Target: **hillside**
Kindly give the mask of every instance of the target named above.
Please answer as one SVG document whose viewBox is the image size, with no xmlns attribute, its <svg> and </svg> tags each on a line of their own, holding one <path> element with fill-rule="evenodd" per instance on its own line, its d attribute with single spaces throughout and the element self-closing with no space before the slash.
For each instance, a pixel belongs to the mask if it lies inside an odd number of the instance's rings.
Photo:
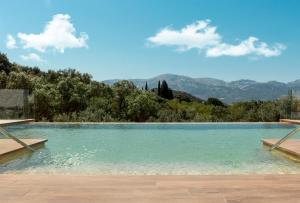
<svg viewBox="0 0 300 203">
<path fill-rule="evenodd" d="M 192 78 L 175 75 L 163 75 L 147 80 L 151 91 L 146 91 L 141 88 L 137 88 L 132 82 L 125 80 L 117 82 L 115 81 L 106 81 L 110 84 L 116 82 L 114 85 L 109 85 L 93 80 L 91 75 L 79 72 L 74 69 L 41 71 L 38 67 L 30 67 L 24 66 L 10 62 L 6 55 L 0 53 L 0 89 L 27 89 L 30 94 L 26 108 L 30 111 L 24 115 L 25 108 L 19 112 L 7 108 L 7 102 L 0 102 L 0 118 L 7 119 L 11 119 L 22 118 L 28 115 L 32 115 L 38 121 L 75 122 L 190 122 L 220 122 L 243 121 L 255 122 L 256 121 L 266 122 L 275 121 L 282 117 L 286 118 L 299 107 L 299 101 L 293 98 L 293 105 L 291 105 L 291 98 L 283 98 L 279 100 L 271 101 L 247 101 L 225 105 L 218 100 L 212 98 L 207 100 L 199 99 L 209 95 L 213 96 L 219 92 L 224 94 L 225 89 L 229 95 L 244 91 L 248 93 L 252 93 L 257 95 L 255 88 L 262 90 L 269 88 L 270 92 L 275 92 L 273 97 L 278 90 L 287 88 L 287 86 L 299 88 L 299 80 L 286 84 L 275 82 L 270 82 L 266 84 L 256 83 L 255 81 L 245 80 L 237 81 L 228 83 L 223 81 L 207 78 Z M 167 83 L 162 81 L 158 97 L 157 80 L 167 80 L 173 89 L 172 94 L 169 90 Z M 146 80 L 134 80 L 138 87 L 143 87 Z M 199 94 L 196 96 L 179 89 L 189 89 Z M 261 97 L 266 96 L 260 91 Z M 11 97 L 7 96 L 6 100 Z"/>
<path fill-rule="evenodd" d="M 146 79 L 135 79 L 131 80 L 134 84 L 140 88 L 144 86 L 146 81 L 147 81 L 149 88 L 155 88 L 157 84 L 158 80 L 167 80 L 169 87 L 175 90 L 182 91 L 186 92 L 194 96 L 202 99 L 206 99 L 209 97 L 215 97 L 220 99 L 226 103 L 230 103 L 238 101 L 261 100 L 273 100 L 281 97 L 287 95 L 288 89 L 293 88 L 296 92 L 300 92 L 300 80 L 295 81 L 287 83 L 283 83 L 275 81 L 266 82 L 264 83 L 251 80 L 242 80 L 227 82 L 222 80 L 211 78 L 193 78 L 185 76 L 170 74 L 164 74 L 152 78 Z M 115 79 L 113 80 L 108 80 L 102 81 L 107 84 L 112 84 L 119 80 Z"/>
</svg>

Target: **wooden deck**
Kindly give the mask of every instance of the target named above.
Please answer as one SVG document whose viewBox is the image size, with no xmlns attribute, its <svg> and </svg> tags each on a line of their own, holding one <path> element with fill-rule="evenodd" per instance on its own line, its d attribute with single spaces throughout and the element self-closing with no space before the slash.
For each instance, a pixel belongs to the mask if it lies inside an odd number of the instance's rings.
<svg viewBox="0 0 300 203">
<path fill-rule="evenodd" d="M 299 124 L 300 126 L 300 120 L 286 119 L 280 119 L 280 122 L 284 123 L 295 124 Z"/>
<path fill-rule="evenodd" d="M 1 120 L 0 118 L 0 126 L 6 126 L 10 125 L 19 124 L 32 122 L 36 121 L 33 119 L 23 119 L 19 120 L 21 119 L 17 120 Z"/>
<path fill-rule="evenodd" d="M 203 176 L 108 176 L 89 176 L 67 175 L 44 175 L 6 174 L 0 176 L 0 202 L 7 203 L 47 203 L 51 202 L 60 203 L 128 203 L 148 203 L 152 202 L 159 203 L 263 203 L 293 203 L 300 202 L 300 175 L 237 175 Z"/>
<path fill-rule="evenodd" d="M 276 150 L 280 151 L 297 159 L 298 160 L 300 160 L 300 139 L 291 139 L 287 140 L 280 145 L 279 146 Z M 274 144 L 279 140 L 277 139 L 263 139 L 262 141 L 264 145 L 271 147 Z"/>
<path fill-rule="evenodd" d="M 1 164 L 8 162 L 19 157 L 28 153 L 28 150 L 18 143 L 11 139 L 0 139 L 0 164 Z M 42 139 L 20 139 L 24 142 L 33 148 L 36 149 L 40 148 L 44 146 L 44 143 L 48 140 Z"/>
</svg>

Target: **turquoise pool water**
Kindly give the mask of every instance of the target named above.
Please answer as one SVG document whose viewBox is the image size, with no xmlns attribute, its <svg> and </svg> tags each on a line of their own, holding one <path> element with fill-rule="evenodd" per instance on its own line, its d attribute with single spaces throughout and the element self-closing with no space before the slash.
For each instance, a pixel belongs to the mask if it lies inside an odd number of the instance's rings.
<svg viewBox="0 0 300 203">
<path fill-rule="evenodd" d="M 300 164 L 287 159 L 278 154 L 269 152 L 261 143 L 261 138 L 280 138 L 296 126 L 290 125 L 268 124 L 103 124 L 86 124 L 82 125 L 62 124 L 28 124 L 9 127 L 6 129 L 20 138 L 48 138 L 46 148 L 39 150 L 31 156 L 0 166 L 0 173 L 73 173 L 96 174 L 261 174 L 300 173 Z"/>
</svg>

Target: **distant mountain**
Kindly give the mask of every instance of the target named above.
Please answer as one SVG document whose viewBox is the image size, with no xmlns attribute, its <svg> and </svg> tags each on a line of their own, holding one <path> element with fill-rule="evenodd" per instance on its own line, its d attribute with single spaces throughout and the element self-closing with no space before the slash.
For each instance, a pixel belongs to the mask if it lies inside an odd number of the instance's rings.
<svg viewBox="0 0 300 203">
<path fill-rule="evenodd" d="M 287 83 L 283 83 L 275 81 L 265 82 L 264 83 L 251 80 L 240 80 L 236 81 L 228 82 L 222 80 L 211 78 L 193 78 L 185 76 L 170 74 L 163 74 L 153 78 L 145 79 L 130 79 L 136 86 L 140 88 L 145 86 L 146 80 L 149 88 L 153 88 L 157 87 L 157 82 L 160 80 L 166 80 L 170 88 L 175 90 L 182 91 L 186 92 L 198 98 L 202 99 L 206 99 L 209 97 L 214 97 L 220 99 L 226 103 L 230 103 L 239 101 L 258 100 L 273 100 L 281 97 L 287 95 L 289 89 L 292 88 L 298 93 L 300 93 L 300 79 L 292 82 Z M 112 84 L 119 80 L 117 79 L 113 80 L 108 80 L 102 81 L 108 84 Z"/>
</svg>

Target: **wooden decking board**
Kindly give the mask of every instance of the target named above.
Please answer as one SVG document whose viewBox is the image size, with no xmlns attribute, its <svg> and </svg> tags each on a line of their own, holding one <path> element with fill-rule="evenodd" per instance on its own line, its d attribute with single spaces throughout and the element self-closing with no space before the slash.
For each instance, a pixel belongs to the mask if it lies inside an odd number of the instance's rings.
<svg viewBox="0 0 300 203">
<path fill-rule="evenodd" d="M 0 164 L 2 164 L 8 162 L 25 154 L 28 153 L 28 150 L 24 147 L 18 143 L 11 139 L 0 139 Z M 45 142 L 48 140 L 44 139 L 20 139 L 24 142 L 33 148 L 36 149 L 43 147 Z"/>
<path fill-rule="evenodd" d="M 233 203 L 240 202 L 245 203 L 264 202 L 268 203 L 287 202 L 300 202 L 300 175 L 236 175 L 184 176 L 169 175 L 161 176 L 127 176 L 123 175 L 117 176 L 111 176 L 95 175 L 91 176 L 79 175 L 57 175 L 37 174 L 33 175 L 21 174 L 2 174 L 0 177 L 0 202 L 11 203 L 26 202 L 35 203 L 52 202 L 65 203 L 70 202 L 74 203 L 87 202 L 93 203 L 100 202 L 110 203 L 113 202 L 132 202 L 136 203 L 147 202 L 170 203 L 168 202 L 201 203 Z"/>
<path fill-rule="evenodd" d="M 300 120 L 288 119 L 280 119 L 280 122 L 292 124 L 299 124 L 300 126 Z"/>
<path fill-rule="evenodd" d="M 287 140 L 280 145 L 279 146 L 276 150 L 278 150 L 294 157 L 300 160 L 300 139 L 289 139 L 291 140 Z M 263 139 L 262 141 L 264 145 L 272 147 L 271 146 L 274 144 L 279 140 L 277 139 Z"/>
<path fill-rule="evenodd" d="M 1 120 L 0 118 L 0 126 L 6 126 L 10 125 L 19 124 L 32 122 L 36 121 L 33 119 L 23 119 L 19 120 L 21 119 L 15 120 Z"/>
</svg>

